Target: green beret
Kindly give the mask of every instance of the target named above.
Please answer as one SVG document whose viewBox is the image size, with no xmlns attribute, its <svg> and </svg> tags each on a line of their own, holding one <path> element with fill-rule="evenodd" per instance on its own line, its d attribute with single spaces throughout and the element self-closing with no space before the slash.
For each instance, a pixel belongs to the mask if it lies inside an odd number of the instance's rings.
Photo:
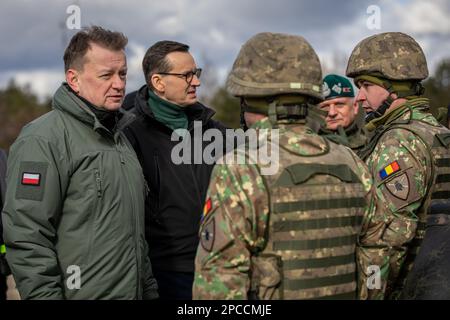
<svg viewBox="0 0 450 320">
<path fill-rule="evenodd" d="M 325 100 L 341 97 L 355 97 L 354 90 L 352 85 L 350 81 L 345 77 L 333 74 L 328 74 L 323 80 L 323 95 Z"/>
</svg>

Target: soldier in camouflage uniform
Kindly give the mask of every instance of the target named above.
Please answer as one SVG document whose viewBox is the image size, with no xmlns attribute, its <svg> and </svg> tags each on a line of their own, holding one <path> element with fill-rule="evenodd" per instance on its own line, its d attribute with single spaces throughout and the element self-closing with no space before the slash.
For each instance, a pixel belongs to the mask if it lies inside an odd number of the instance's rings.
<svg viewBox="0 0 450 320">
<path fill-rule="evenodd" d="M 359 43 L 353 51 L 349 60 L 346 75 L 352 78 L 360 90 L 356 98 L 357 102 L 362 104 L 367 113 L 366 126 L 372 135 L 370 142 L 361 154 L 373 176 L 379 205 L 379 210 L 364 223 L 363 231 L 359 241 L 358 256 L 360 270 L 361 298 L 378 299 L 398 297 L 421 245 L 427 223 L 427 212 L 429 225 L 444 225 L 448 221 L 449 203 L 449 190 L 450 154 L 448 149 L 450 140 L 449 130 L 441 125 L 429 112 L 429 101 L 421 96 L 424 92 L 420 82 L 428 76 L 427 63 L 422 50 L 414 39 L 402 33 L 390 32 L 368 37 Z M 364 284 L 371 281 L 370 266 L 378 266 L 380 271 L 380 286 L 369 288 Z"/>
<path fill-rule="evenodd" d="M 241 105 L 246 123 L 259 133 L 258 150 L 266 148 L 279 153 L 276 173 L 263 176 L 264 165 L 260 161 L 253 165 L 251 152 L 238 148 L 235 153 L 243 152 L 247 160 L 246 164 L 229 164 L 223 159 L 215 166 L 208 191 L 200 232 L 200 242 L 196 258 L 196 271 L 193 292 L 194 299 L 351 299 L 356 297 L 356 240 L 361 228 L 363 216 L 372 214 L 372 180 L 365 165 L 349 148 L 330 142 L 314 133 L 306 124 L 307 111 L 321 100 L 321 67 L 316 53 L 306 40 L 298 36 L 260 32 L 243 45 L 227 80 L 227 88 L 230 93 L 241 98 Z M 278 132 L 279 144 L 273 139 Z"/>
<path fill-rule="evenodd" d="M 324 114 L 325 120 L 325 124 L 320 127 L 319 135 L 323 135 L 327 138 L 338 143 L 344 144 L 352 149 L 356 153 L 366 145 L 367 139 L 364 126 L 364 109 L 353 101 L 355 96 L 352 84 L 348 79 L 342 76 L 333 74 L 328 74 L 323 81 L 323 91 L 324 101 L 318 105 L 319 111 Z"/>
</svg>

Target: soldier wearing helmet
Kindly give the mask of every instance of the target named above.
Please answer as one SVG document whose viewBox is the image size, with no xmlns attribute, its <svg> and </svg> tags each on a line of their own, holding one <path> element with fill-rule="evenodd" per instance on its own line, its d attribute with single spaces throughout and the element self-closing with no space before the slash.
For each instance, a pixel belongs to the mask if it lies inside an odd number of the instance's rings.
<svg viewBox="0 0 450 320">
<path fill-rule="evenodd" d="M 417 41 L 405 34 L 396 32 L 388 32 L 369 37 L 361 41 L 352 52 L 347 67 L 347 76 L 352 77 L 359 90 L 356 100 L 367 111 L 366 126 L 372 136 L 368 145 L 360 154 L 368 166 L 374 179 L 379 207 L 385 205 L 385 210 L 380 210 L 365 223 L 359 242 L 358 261 L 360 268 L 361 298 L 395 298 L 399 297 L 421 246 L 426 245 L 423 241 L 425 230 L 429 234 L 447 224 L 450 207 L 450 191 L 448 175 L 450 168 L 450 131 L 441 125 L 429 112 L 429 100 L 421 97 L 424 91 L 420 81 L 428 76 L 427 62 L 423 52 Z M 364 285 L 370 277 L 369 266 L 378 266 L 381 271 L 380 286 L 370 286 Z M 434 250 L 431 246 L 428 250 Z"/>
<path fill-rule="evenodd" d="M 228 154 L 216 164 L 211 177 L 200 230 L 200 243 L 197 251 L 193 298 L 198 299 L 316 299 L 320 298 L 351 299 L 357 297 L 356 276 L 356 241 L 364 215 L 373 215 L 372 195 L 373 189 L 372 180 L 364 163 L 348 148 L 328 141 L 306 126 L 308 111 L 321 101 L 321 67 L 316 53 L 307 41 L 300 36 L 272 33 L 261 33 L 252 37 L 242 46 L 227 80 L 227 91 L 241 99 L 241 106 L 246 124 L 258 134 L 257 156 L 249 149 L 236 149 L 232 155 L 234 160 L 242 152 L 247 162 L 240 164 L 227 162 Z M 269 174 L 263 174 L 267 164 L 258 157 L 262 148 L 277 153 L 277 169 Z"/>
</svg>

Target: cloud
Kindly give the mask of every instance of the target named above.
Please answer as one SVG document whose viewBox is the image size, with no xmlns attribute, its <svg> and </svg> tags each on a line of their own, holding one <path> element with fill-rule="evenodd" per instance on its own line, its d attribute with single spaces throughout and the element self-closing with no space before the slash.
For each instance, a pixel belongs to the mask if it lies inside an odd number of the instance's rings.
<svg viewBox="0 0 450 320">
<path fill-rule="evenodd" d="M 64 80 L 64 73 L 59 70 L 45 69 L 37 69 L 33 70 L 28 70 L 24 71 L 20 70 L 13 70 L 9 72 L 5 73 L 0 76 L 0 87 L 6 87 L 8 83 L 13 78 L 16 84 L 22 87 L 29 86 L 31 90 L 37 94 L 38 98 L 41 102 L 50 97 L 51 97 L 59 86 Z"/>
<path fill-rule="evenodd" d="M 428 1 L 410 0 L 393 1 L 389 0 L 359 0 L 337 1 L 320 0 L 310 1 L 302 0 L 175 0 L 157 1 L 129 0 L 125 2 L 117 0 L 99 0 L 95 1 L 79 0 L 43 0 L 37 1 L 15 0 L 1 0 L 0 5 L 0 40 L 2 47 L 0 54 L 0 72 L 3 79 L 5 75 L 16 76 L 30 74 L 41 74 L 49 69 L 47 84 L 51 82 L 53 72 L 63 69 L 62 55 L 69 40 L 76 30 L 68 30 L 64 23 L 69 16 L 66 12 L 67 6 L 75 4 L 81 8 L 81 21 L 83 26 L 98 24 L 110 29 L 124 32 L 129 38 L 128 56 L 129 70 L 128 91 L 135 89 L 144 82 L 139 61 L 148 47 L 157 41 L 167 39 L 188 43 L 200 67 L 208 60 L 219 74 L 219 79 L 223 81 L 243 43 L 256 33 L 265 31 L 290 33 L 304 36 L 315 48 L 327 69 L 341 71 L 345 69 L 344 62 L 359 41 L 372 34 L 389 31 L 401 31 L 413 35 L 424 49 L 432 70 L 439 60 L 450 55 L 450 2 L 445 0 L 432 0 Z M 381 11 L 381 29 L 369 30 L 366 25 L 369 5 L 378 5 Z M 33 85 L 43 92 L 51 92 L 42 85 Z"/>
<path fill-rule="evenodd" d="M 28 70 L 12 70 L 1 74 L 0 79 L 0 87 L 6 87 L 11 79 L 14 79 L 15 83 L 20 86 L 29 86 L 32 91 L 36 93 L 41 102 L 45 100 L 46 98 L 51 97 L 60 85 L 65 79 L 64 73 L 63 69 L 30 69 Z M 141 65 L 146 49 L 145 47 L 135 43 L 130 43 L 127 49 L 128 57 L 127 62 L 129 75 L 127 81 L 127 91 L 129 92 L 134 90 L 143 84 L 145 80 L 142 74 L 142 69 Z"/>
<path fill-rule="evenodd" d="M 403 29 L 407 29 L 411 32 L 418 35 L 436 34 L 443 35 L 448 35 L 450 32 L 450 10 L 449 2 L 440 0 L 430 1 L 419 1 L 417 0 L 404 7 L 396 5 L 396 15 L 402 19 L 400 23 Z"/>
<path fill-rule="evenodd" d="M 342 61 L 347 61 L 353 49 L 360 41 L 369 36 L 380 33 L 394 31 L 409 34 L 420 44 L 427 58 L 430 75 L 434 72 L 437 65 L 442 59 L 450 57 L 450 2 L 440 0 L 422 1 L 418 0 L 395 2 L 386 0 L 377 2 L 381 15 L 380 29 L 369 29 L 366 24 L 370 14 L 362 10 L 346 23 L 335 28 L 329 33 L 318 33 L 318 38 L 313 37 L 311 42 L 316 49 L 323 64 L 327 69 L 340 73 L 345 72 L 345 66 L 342 66 Z M 336 62 L 341 63 L 336 66 Z"/>
<path fill-rule="evenodd" d="M 142 66 L 142 61 L 145 54 L 147 48 L 135 42 L 130 42 L 127 48 L 127 64 L 128 68 L 127 85 L 127 92 L 133 91 L 146 82 L 143 75 Z"/>
</svg>

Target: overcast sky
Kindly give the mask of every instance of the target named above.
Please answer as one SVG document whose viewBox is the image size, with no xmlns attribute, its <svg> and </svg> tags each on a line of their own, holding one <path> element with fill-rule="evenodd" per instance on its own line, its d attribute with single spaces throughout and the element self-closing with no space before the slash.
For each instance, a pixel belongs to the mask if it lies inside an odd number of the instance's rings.
<svg viewBox="0 0 450 320">
<path fill-rule="evenodd" d="M 283 32 L 301 35 L 309 41 L 318 53 L 325 71 L 344 72 L 347 59 L 355 45 L 364 38 L 373 34 L 390 31 L 400 31 L 412 35 L 422 46 L 429 62 L 430 73 L 434 72 L 437 63 L 442 59 L 450 56 L 450 0 L 421 1 L 417 0 L 347 0 L 339 1 L 317 0 L 312 1 L 300 0 L 131 0 L 124 1 L 113 0 L 0 0 L 0 87 L 4 87 L 12 77 L 21 85 L 28 83 L 41 96 L 52 95 L 64 78 L 62 56 L 69 39 L 77 30 L 68 29 L 66 23 L 72 16 L 66 12 L 70 4 L 80 7 L 82 27 L 94 24 L 125 33 L 130 38 L 127 50 L 129 70 L 127 92 L 133 91 L 143 84 L 141 62 L 146 49 L 156 41 L 168 39 L 188 43 L 199 66 L 209 66 L 218 76 L 220 81 L 224 80 L 242 44 L 257 32 Z M 373 28 L 376 17 L 372 6 L 380 9 L 380 28 Z M 371 29 L 367 25 L 368 21 L 373 23 Z"/>
</svg>

